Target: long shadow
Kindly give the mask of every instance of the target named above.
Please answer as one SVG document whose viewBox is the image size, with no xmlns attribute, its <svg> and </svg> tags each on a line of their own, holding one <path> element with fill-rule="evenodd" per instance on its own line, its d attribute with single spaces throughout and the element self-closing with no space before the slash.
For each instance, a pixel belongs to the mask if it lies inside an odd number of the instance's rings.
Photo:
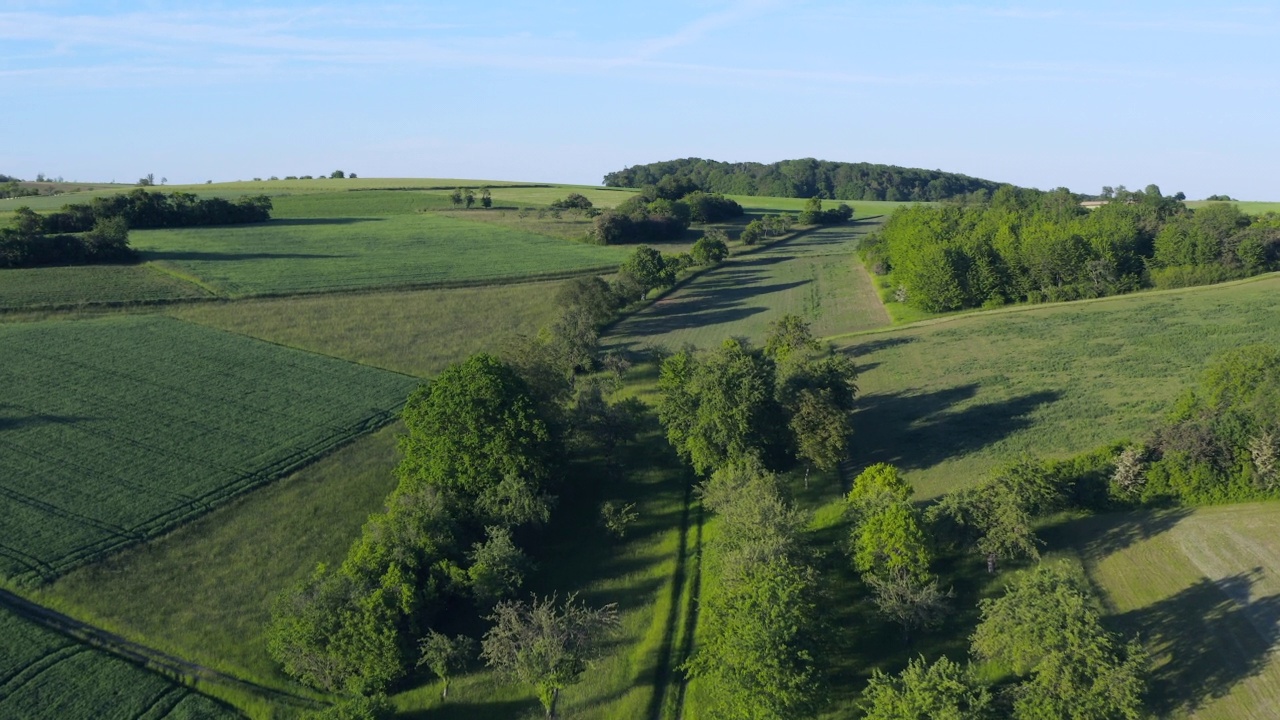
<svg viewBox="0 0 1280 720">
<path fill-rule="evenodd" d="M 1139 634 L 1149 649 L 1156 666 L 1149 678 L 1148 703 L 1157 716 L 1165 717 L 1176 711 L 1193 712 L 1211 700 L 1225 695 L 1240 681 L 1261 672 L 1270 658 L 1272 649 L 1280 638 L 1280 594 L 1248 601 L 1249 591 L 1261 573 L 1261 568 L 1216 581 L 1206 578 L 1174 595 L 1146 607 L 1116 616 L 1112 620 L 1122 632 Z"/>
<path fill-rule="evenodd" d="M 144 258 L 148 260 L 193 261 L 234 261 L 276 259 L 320 259 L 350 257 L 346 255 L 301 253 L 230 253 L 191 251 L 143 251 Z"/>
<path fill-rule="evenodd" d="M 952 406 L 975 396 L 979 385 L 969 384 L 926 393 L 897 392 L 872 394 L 862 397 L 860 410 L 854 415 L 854 425 L 860 436 L 858 447 L 870 448 L 854 456 L 859 463 L 892 463 L 903 469 L 922 469 L 931 467 L 944 460 L 976 451 L 1031 425 L 1029 415 L 1039 407 L 1057 401 L 1062 395 L 1056 391 L 1040 391 L 994 402 L 972 405 L 956 411 L 947 410 Z"/>
<path fill-rule="evenodd" d="M 369 222 L 377 222 L 385 219 L 380 217 L 328 217 L 324 218 L 291 218 L 273 219 L 269 221 L 270 226 L 301 226 L 324 225 L 345 225 Z"/>
<path fill-rule="evenodd" d="M 1042 528 L 1040 534 L 1050 547 L 1075 547 L 1091 559 L 1099 560 L 1143 541 L 1165 533 L 1191 514 L 1191 510 L 1186 508 L 1173 508 L 1168 510 L 1141 511 L 1095 515 Z"/>
<path fill-rule="evenodd" d="M 912 337 L 890 337 L 881 339 L 868 341 L 851 346 L 850 351 L 855 357 L 872 354 L 884 350 L 889 349 L 916 342 L 916 338 Z"/>
<path fill-rule="evenodd" d="M 85 416 L 39 415 L 29 415 L 18 417 L 0 417 L 0 432 L 17 429 L 30 426 L 52 424 L 71 424 L 92 421 L 97 418 Z"/>
</svg>

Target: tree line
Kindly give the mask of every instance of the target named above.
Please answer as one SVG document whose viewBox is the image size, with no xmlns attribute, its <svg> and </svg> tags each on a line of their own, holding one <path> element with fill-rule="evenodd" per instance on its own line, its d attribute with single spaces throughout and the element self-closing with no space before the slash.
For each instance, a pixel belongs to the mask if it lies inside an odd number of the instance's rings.
<svg viewBox="0 0 1280 720">
<path fill-rule="evenodd" d="M 742 195 L 788 197 L 819 197 L 827 199 L 877 201 L 936 201 L 977 194 L 992 194 L 1000 187 L 999 183 L 952 173 L 879 164 L 822 161 L 811 158 L 788 160 L 767 164 L 750 162 L 732 163 L 696 158 L 687 158 L 633 166 L 605 175 L 604 184 L 611 187 L 642 187 L 668 181 L 685 183 L 708 192 Z"/>
<path fill-rule="evenodd" d="M 1020 302 L 1074 300 L 1122 293 L 1145 287 L 1176 287 L 1240 277 L 1280 267 L 1280 214 L 1253 218 L 1230 204 L 1213 204 L 1192 211 L 1179 196 L 1164 196 L 1154 184 L 1141 191 L 1117 190 L 1110 202 L 1090 211 L 1080 205 L 1079 197 L 1062 188 L 1048 193 L 1003 186 L 987 202 L 908 207 L 894 213 L 880 231 L 865 241 L 862 255 L 874 272 L 890 276 L 897 299 L 931 313 Z"/>
<path fill-rule="evenodd" d="M 647 186 L 614 208 L 596 214 L 590 236 L 593 241 L 603 245 L 660 242 L 679 239 L 691 223 L 714 223 L 741 216 L 744 211 L 740 204 L 719 194 L 705 192 L 686 184 L 661 183 Z"/>
</svg>

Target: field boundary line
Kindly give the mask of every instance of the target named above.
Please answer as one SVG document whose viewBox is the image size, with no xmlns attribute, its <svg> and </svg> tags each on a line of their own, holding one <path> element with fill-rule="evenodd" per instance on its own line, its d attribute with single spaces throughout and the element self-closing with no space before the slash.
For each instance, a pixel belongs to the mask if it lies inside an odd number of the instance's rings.
<svg viewBox="0 0 1280 720">
<path fill-rule="evenodd" d="M 230 687 L 267 699 L 309 709 L 322 708 L 323 704 L 318 701 L 261 685 L 145 646 L 33 602 L 0 588 L 0 605 L 20 618 L 75 641 L 78 646 L 93 648 L 166 676 L 194 690 L 192 680 Z"/>
</svg>

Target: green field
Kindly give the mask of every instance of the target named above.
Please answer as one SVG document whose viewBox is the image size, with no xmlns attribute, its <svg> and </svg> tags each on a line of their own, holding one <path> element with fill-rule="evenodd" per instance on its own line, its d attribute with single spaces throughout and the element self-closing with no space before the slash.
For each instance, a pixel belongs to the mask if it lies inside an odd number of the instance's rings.
<svg viewBox="0 0 1280 720">
<path fill-rule="evenodd" d="M 56 267 L 0 270 L 0 310 L 24 308 L 61 307 L 95 304 L 154 302 L 209 297 L 209 293 L 197 285 L 174 277 L 149 266 L 117 266 L 98 265 L 94 266 Z"/>
<path fill-rule="evenodd" d="M 533 336 L 556 317 L 554 298 L 561 281 L 460 288 L 449 288 L 357 294 L 313 295 L 177 305 L 166 312 L 182 319 L 281 344 L 416 376 L 428 376 L 478 351 L 499 349 L 506 339 L 519 335 Z"/>
<path fill-rule="evenodd" d="M 702 348 L 713 347 L 732 335 L 762 340 L 769 324 L 789 312 L 804 317 L 820 337 L 885 326 L 889 321 L 866 273 L 854 254 L 859 238 L 879 225 L 872 219 L 851 226 L 819 228 L 759 250 L 730 259 L 714 269 L 701 274 L 648 307 L 620 321 L 609 332 L 606 345 L 632 351 L 660 345 L 675 350 L 687 344 Z"/>
<path fill-rule="evenodd" d="M 1280 503 L 1257 503 L 1211 508 L 1107 515 L 1069 522 L 1044 532 L 1053 547 L 1079 554 L 1092 581 L 1102 590 L 1116 628 L 1142 639 L 1151 654 L 1154 667 L 1150 695 L 1153 709 L 1162 717 L 1192 717 L 1204 720 L 1261 720 L 1274 717 L 1280 702 L 1280 664 L 1273 660 L 1280 638 L 1280 542 L 1274 530 L 1280 522 Z"/>
<path fill-rule="evenodd" d="M 22 618 L 5 608 L 0 608 L 0 716 L 17 719 L 36 718 L 57 718 L 64 720 L 216 720 L 238 717 L 238 713 L 167 679 L 123 660 L 93 649 Z"/>
<path fill-rule="evenodd" d="M 628 249 L 574 243 L 484 223 L 467 222 L 432 214 L 402 214 L 367 218 L 342 217 L 273 220 L 262 224 L 207 228 L 134 231 L 130 240 L 146 259 L 194 276 L 220 293 L 231 296 L 298 293 L 491 281 L 543 275 L 555 275 L 616 267 L 626 255 Z"/>
<path fill-rule="evenodd" d="M 860 366 L 860 408 L 855 416 L 854 461 L 857 466 L 890 461 L 905 469 L 920 497 L 928 498 L 977 480 L 992 467 L 1027 454 L 1064 457 L 1147 432 L 1181 392 L 1191 385 L 1212 355 L 1244 343 L 1280 343 L 1280 315 L 1273 309 L 1280 276 L 1273 274 L 1237 283 L 1166 292 L 1148 292 L 1093 301 L 972 314 L 841 340 Z"/>
<path fill-rule="evenodd" d="M 277 478 L 331 448 L 388 421 L 416 383 L 412 378 L 277 346 L 167 318 L 119 317 L 92 321 L 20 323 L 0 326 L 0 377 L 8 389 L 0 413 L 0 577 L 19 583 L 50 579 L 74 567 L 171 528 L 245 490 Z"/>
</svg>

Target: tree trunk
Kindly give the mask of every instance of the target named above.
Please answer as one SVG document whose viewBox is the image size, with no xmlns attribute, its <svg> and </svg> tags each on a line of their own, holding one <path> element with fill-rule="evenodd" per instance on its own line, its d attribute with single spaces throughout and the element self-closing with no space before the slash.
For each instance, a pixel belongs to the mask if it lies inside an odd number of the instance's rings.
<svg viewBox="0 0 1280 720">
<path fill-rule="evenodd" d="M 997 558 L 995 553 L 987 553 L 987 572 L 993 575 L 996 569 L 996 564 Z"/>
<path fill-rule="evenodd" d="M 447 678 L 443 678 L 442 700 L 447 700 L 448 693 L 449 687 L 449 682 Z"/>
<path fill-rule="evenodd" d="M 557 704 L 559 689 L 554 687 L 552 690 L 550 705 L 549 703 L 547 714 L 547 718 L 555 718 L 556 704 Z"/>
</svg>

